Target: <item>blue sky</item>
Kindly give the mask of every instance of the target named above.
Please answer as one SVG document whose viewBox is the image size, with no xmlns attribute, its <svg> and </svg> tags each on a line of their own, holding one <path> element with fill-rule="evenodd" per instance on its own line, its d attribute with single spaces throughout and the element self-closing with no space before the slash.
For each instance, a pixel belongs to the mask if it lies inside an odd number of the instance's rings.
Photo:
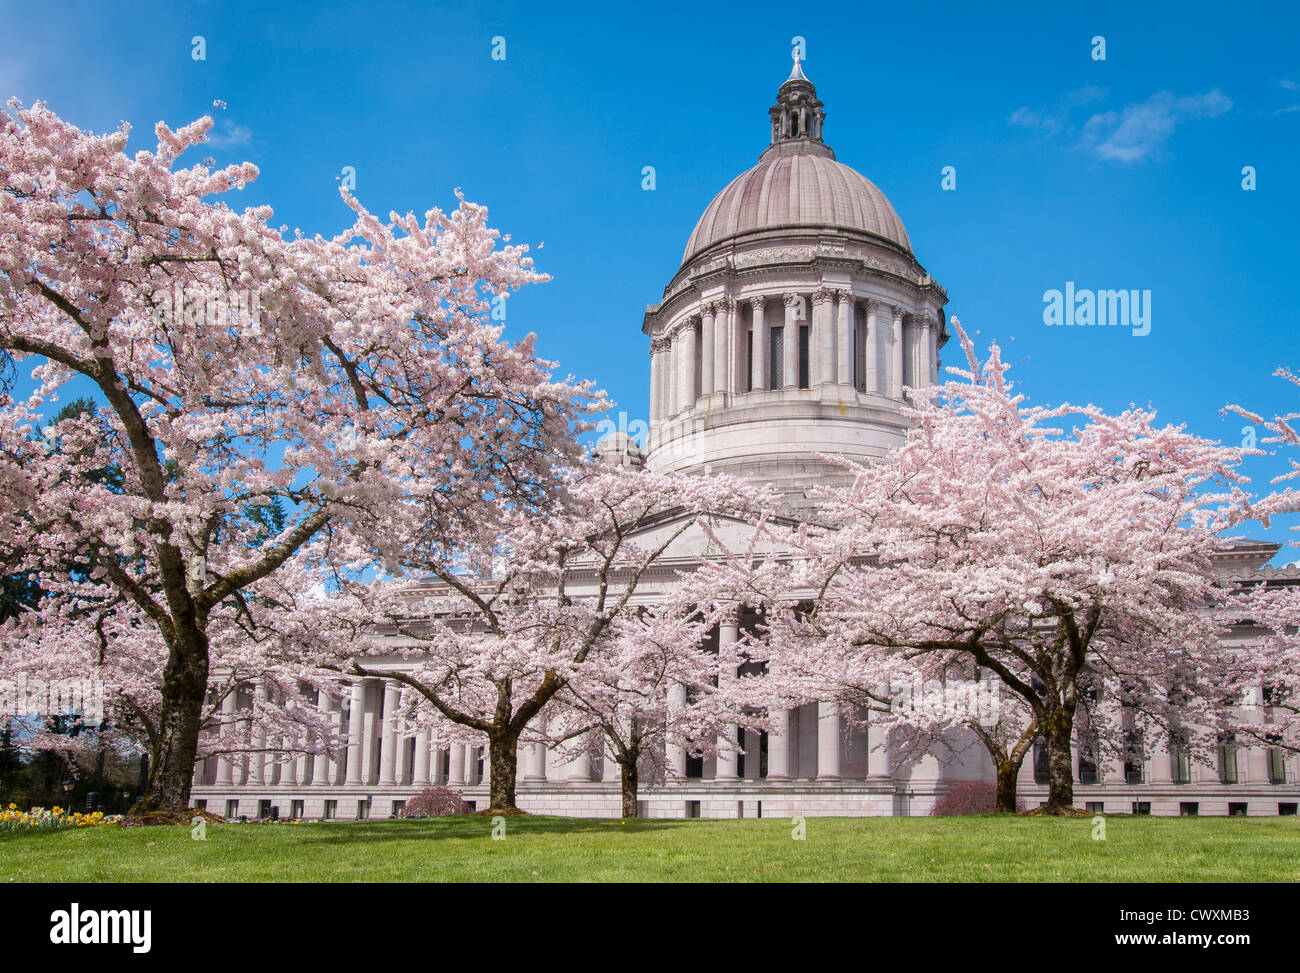
<svg viewBox="0 0 1300 973">
<path fill-rule="evenodd" d="M 1228 12 L 1216 4 L 1093 4 L 1078 12 L 1044 10 L 1043 5 L 817 4 L 681 5 L 286 3 L 264 11 L 248 3 L 62 4 L 34 19 L 30 5 L 0 1 L 7 29 L 0 37 L 0 98 L 43 99 L 62 116 L 97 132 L 130 120 L 138 146 L 150 146 L 153 122 L 185 123 L 224 99 L 213 155 L 221 162 L 250 158 L 263 174 L 243 195 L 248 204 L 271 203 L 280 223 L 329 235 L 349 222 L 335 180 L 344 166 L 355 166 L 358 196 L 377 213 L 453 205 L 455 186 L 490 208 L 492 222 L 518 241 L 545 245 L 533 255 L 554 281 L 522 292 L 510 305 L 510 332 L 535 331 L 562 371 L 601 382 L 632 420 L 647 413 L 648 351 L 640 317 L 675 272 L 692 225 L 715 193 L 756 160 L 768 137 L 767 111 L 789 70 L 792 37 L 806 38 L 806 70 L 827 108 L 825 136 L 839 158 L 884 189 L 906 225 L 918 258 L 950 294 L 949 309 L 984 341 L 998 339 L 1025 391 L 1038 402 L 1087 401 L 1115 410 L 1139 402 L 1206 435 L 1239 443 L 1242 422 L 1218 415 L 1230 399 L 1267 413 L 1295 408 L 1294 389 L 1269 375 L 1279 364 L 1300 365 L 1291 301 L 1299 221 L 1300 13 L 1263 3 Z M 1069 282 L 1080 288 L 1151 290 L 1151 333 L 1044 326 L 1043 292 Z M 1248 468 L 1259 486 L 1278 464 L 1260 459 Z M 956 167 L 957 190 L 940 189 L 944 166 Z M 1243 166 L 1254 166 L 1258 188 L 1242 190 Z M 656 167 L 656 190 L 641 189 L 645 165 Z M 1097 35 L 1105 37 L 1106 60 L 1090 56 Z M 206 59 L 192 58 L 194 36 L 204 38 Z M 505 38 L 505 60 L 491 58 L 497 36 Z"/>
</svg>

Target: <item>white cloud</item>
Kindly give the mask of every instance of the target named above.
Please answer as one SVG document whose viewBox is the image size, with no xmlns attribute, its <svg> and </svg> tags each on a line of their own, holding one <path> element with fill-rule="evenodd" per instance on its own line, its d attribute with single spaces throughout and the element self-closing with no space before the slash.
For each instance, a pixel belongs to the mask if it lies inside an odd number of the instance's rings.
<svg viewBox="0 0 1300 973">
<path fill-rule="evenodd" d="M 224 123 L 224 131 L 218 132 L 214 129 L 208 136 L 208 144 L 218 148 L 224 148 L 245 147 L 251 144 L 253 132 L 248 126 L 237 124 L 227 119 Z"/>
<path fill-rule="evenodd" d="M 1106 90 L 1095 85 L 1087 85 L 1066 93 L 1052 108 L 1042 109 L 1035 109 L 1028 106 L 1021 106 L 1008 117 L 1008 123 L 1013 126 L 1034 130 L 1049 138 L 1072 128 L 1070 114 L 1074 106 L 1088 104 L 1105 97 Z"/>
<path fill-rule="evenodd" d="M 1219 117 L 1233 108 L 1232 100 L 1216 88 L 1206 93 L 1178 98 L 1168 91 L 1156 93 L 1143 102 L 1133 103 L 1120 110 L 1094 114 L 1083 126 L 1083 146 L 1104 160 L 1126 163 L 1142 162 L 1159 156 L 1177 126 L 1190 119 Z"/>
</svg>

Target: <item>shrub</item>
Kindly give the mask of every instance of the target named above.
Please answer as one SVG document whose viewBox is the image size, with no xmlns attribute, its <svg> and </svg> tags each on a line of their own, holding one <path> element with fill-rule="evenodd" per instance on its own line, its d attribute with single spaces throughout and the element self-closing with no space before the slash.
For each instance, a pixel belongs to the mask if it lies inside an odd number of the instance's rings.
<svg viewBox="0 0 1300 973">
<path fill-rule="evenodd" d="M 418 818 L 462 814 L 470 813 L 470 808 L 457 791 L 444 787 L 431 787 L 423 790 L 406 802 L 402 812 L 403 818 Z"/>
<path fill-rule="evenodd" d="M 977 814 L 991 814 L 995 812 L 996 804 L 996 786 L 993 782 L 977 781 L 963 781 L 953 784 L 931 810 L 931 816 L 955 816 Z M 1017 800 L 1016 811 L 1024 810 L 1023 802 Z"/>
</svg>

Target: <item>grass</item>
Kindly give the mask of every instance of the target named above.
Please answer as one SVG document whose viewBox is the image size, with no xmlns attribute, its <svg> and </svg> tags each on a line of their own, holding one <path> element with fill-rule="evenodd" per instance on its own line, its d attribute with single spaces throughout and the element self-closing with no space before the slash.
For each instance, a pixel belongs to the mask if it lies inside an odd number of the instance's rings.
<svg viewBox="0 0 1300 973">
<path fill-rule="evenodd" d="M 807 818 L 805 840 L 793 840 L 791 820 L 600 820 L 526 816 L 505 819 L 506 838 L 493 841 L 491 820 L 470 815 L 426 820 L 264 825 L 209 825 L 201 842 L 185 827 L 120 828 L 117 824 L 59 832 L 0 835 L 0 880 L 64 882 L 387 881 L 459 882 L 638 881 L 1095 882 L 1300 881 L 1300 818 L 1173 818 L 1112 816 L 1105 820 L 1105 840 L 1094 840 L 1092 819 L 1036 819 L 982 816 L 961 818 Z"/>
</svg>

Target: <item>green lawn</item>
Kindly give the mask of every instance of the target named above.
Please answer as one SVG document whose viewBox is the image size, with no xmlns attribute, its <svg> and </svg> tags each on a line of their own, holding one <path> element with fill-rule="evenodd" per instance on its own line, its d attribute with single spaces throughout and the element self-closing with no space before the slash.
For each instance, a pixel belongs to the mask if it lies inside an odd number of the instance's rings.
<svg viewBox="0 0 1300 973">
<path fill-rule="evenodd" d="M 209 825 L 203 842 L 182 827 L 123 828 L 113 825 L 59 832 L 0 835 L 0 881 L 333 881 L 1072 881 L 1300 881 L 1300 818 L 1106 818 L 1106 840 L 1094 840 L 1092 819 L 993 818 L 807 818 L 805 840 L 793 840 L 790 820 L 591 820 L 545 817 L 508 817 L 504 840 L 493 840 L 491 820 L 465 816 L 427 820 L 265 825 Z"/>
</svg>

